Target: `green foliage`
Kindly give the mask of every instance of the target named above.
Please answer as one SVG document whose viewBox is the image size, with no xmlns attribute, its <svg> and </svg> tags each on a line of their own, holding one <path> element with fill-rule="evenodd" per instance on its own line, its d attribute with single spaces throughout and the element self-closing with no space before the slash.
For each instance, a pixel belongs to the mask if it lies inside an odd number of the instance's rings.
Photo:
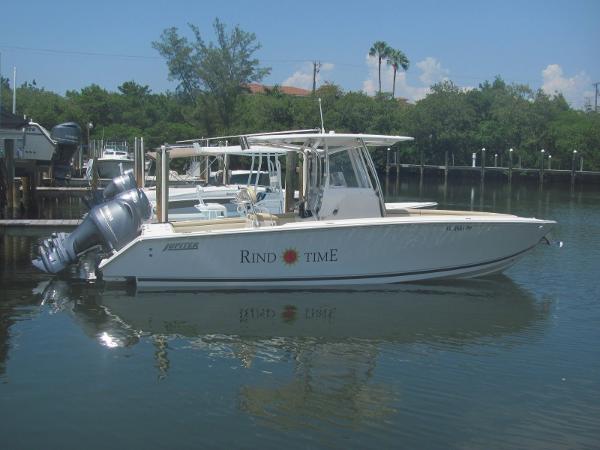
<svg viewBox="0 0 600 450">
<path fill-rule="evenodd" d="M 153 42 L 153 46 L 167 61 L 170 79 L 179 81 L 178 90 L 188 102 L 201 106 L 205 109 L 214 109 L 224 128 L 229 128 L 233 122 L 237 101 L 249 83 L 260 81 L 270 73 L 270 68 L 260 68 L 259 61 L 252 56 L 260 47 L 255 34 L 246 32 L 235 26 L 229 33 L 220 19 L 215 19 L 213 26 L 216 37 L 216 43 L 210 42 L 206 44 L 201 36 L 199 28 L 191 24 L 189 26 L 194 35 L 195 41 L 191 42 L 186 38 L 179 36 L 177 28 L 173 27 L 163 31 L 159 41 Z"/>
<path fill-rule="evenodd" d="M 426 162 L 443 164 L 446 152 L 458 164 L 470 164 L 471 154 L 485 147 L 489 159 L 497 152 L 500 160 L 507 157 L 509 147 L 514 149 L 514 158 L 519 158 L 525 167 L 538 167 L 541 148 L 552 155 L 552 168 L 570 169 L 574 149 L 585 158 L 585 169 L 600 170 L 600 114 L 571 109 L 562 96 L 551 96 L 521 85 L 508 85 L 499 78 L 467 91 L 447 81 L 434 85 L 427 96 L 413 105 L 392 98 L 390 94 L 381 94 L 374 98 L 360 92 L 345 92 L 335 84 L 325 84 L 318 89 L 315 96 L 297 97 L 284 94 L 276 87 L 261 95 L 242 94 L 236 101 L 230 125 L 215 127 L 214 123 L 220 120 L 214 108 L 191 104 L 178 93 L 152 93 L 148 87 L 127 80 L 113 93 L 94 84 L 62 96 L 45 90 L 32 83 L 25 83 L 17 89 L 17 114 L 24 114 L 48 128 L 65 121 L 77 121 L 84 130 L 87 123 L 92 121 L 91 139 L 132 140 L 136 136 L 144 136 L 147 149 L 168 142 L 218 134 L 235 134 L 297 129 L 321 128 L 317 97 L 322 99 L 325 129 L 342 132 L 405 135 L 414 136 L 415 142 L 399 144 L 402 162 L 418 162 L 422 153 Z M 386 151 L 382 149 L 373 153 L 376 162 L 380 168 L 385 165 Z M 3 92 L 3 104 L 7 107 L 11 104 Z"/>
</svg>

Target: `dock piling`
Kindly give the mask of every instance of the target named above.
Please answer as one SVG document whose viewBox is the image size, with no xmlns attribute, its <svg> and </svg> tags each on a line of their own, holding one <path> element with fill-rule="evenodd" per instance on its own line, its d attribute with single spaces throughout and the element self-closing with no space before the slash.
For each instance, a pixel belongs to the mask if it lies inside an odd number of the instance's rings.
<svg viewBox="0 0 600 450">
<path fill-rule="evenodd" d="M 444 172 L 444 185 L 447 185 L 448 175 L 448 152 L 446 149 L 445 153 L 445 157 Z"/>
<path fill-rule="evenodd" d="M 512 181 L 512 162 L 513 148 L 510 148 L 509 151 L 509 163 L 508 178 L 509 186 L 511 185 Z"/>
<path fill-rule="evenodd" d="M 4 144 L 6 171 L 6 196 L 7 208 L 10 210 L 14 208 L 14 195 L 15 185 L 14 180 L 15 172 L 14 149 L 14 140 L 10 139 L 5 139 Z"/>
<path fill-rule="evenodd" d="M 22 203 L 25 210 L 29 210 L 32 204 L 31 199 L 31 181 L 30 177 L 21 177 L 22 195 Z"/>
<path fill-rule="evenodd" d="M 575 168 L 576 160 L 577 150 L 573 150 L 572 160 L 571 177 L 571 188 L 573 189 L 575 185 L 576 172 Z"/>
<path fill-rule="evenodd" d="M 544 179 L 544 163 L 545 149 L 542 149 L 540 152 L 541 155 L 540 162 L 539 179 L 540 187 L 543 187 Z"/>
<path fill-rule="evenodd" d="M 483 185 L 485 178 L 485 172 L 486 156 L 485 158 L 486 152 L 485 154 L 486 150 L 487 149 L 483 148 L 481 150 L 481 184 Z"/>
</svg>

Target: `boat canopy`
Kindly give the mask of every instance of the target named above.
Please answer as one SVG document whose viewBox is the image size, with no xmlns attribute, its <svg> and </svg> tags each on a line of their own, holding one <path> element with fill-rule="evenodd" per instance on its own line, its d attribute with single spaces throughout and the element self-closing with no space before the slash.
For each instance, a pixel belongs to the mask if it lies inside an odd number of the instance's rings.
<svg viewBox="0 0 600 450">
<path fill-rule="evenodd" d="M 237 156 L 284 155 L 290 151 L 302 151 L 307 147 L 318 150 L 327 150 L 331 152 L 353 148 L 360 146 L 372 147 L 391 146 L 399 142 L 415 140 L 411 137 L 363 134 L 336 133 L 332 131 L 328 133 L 307 133 L 302 131 L 284 134 L 266 134 L 239 136 L 244 138 L 248 145 L 203 146 L 196 142 L 189 144 L 169 146 L 169 155 L 171 159 L 186 158 L 197 156 L 217 156 L 228 155 Z M 155 158 L 154 152 L 150 152 L 148 156 Z"/>
<path fill-rule="evenodd" d="M 394 136 L 363 134 L 330 133 L 312 133 L 277 135 L 271 135 L 248 137 L 248 142 L 251 144 L 253 149 L 256 144 L 301 151 L 304 147 L 324 147 L 330 150 L 338 150 L 352 148 L 363 144 L 368 147 L 386 146 L 390 146 L 403 141 L 410 141 L 415 138 L 403 136 Z"/>
</svg>

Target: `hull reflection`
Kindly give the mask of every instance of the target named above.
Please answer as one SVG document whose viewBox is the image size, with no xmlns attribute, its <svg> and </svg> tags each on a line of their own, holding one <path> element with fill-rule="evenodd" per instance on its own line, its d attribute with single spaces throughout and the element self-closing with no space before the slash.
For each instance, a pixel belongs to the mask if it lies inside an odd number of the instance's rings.
<svg viewBox="0 0 600 450">
<path fill-rule="evenodd" d="M 435 340 L 451 337 L 456 338 L 455 342 L 516 332 L 545 314 L 543 309 L 528 292 L 503 276 L 495 279 L 416 285 L 404 285 L 394 290 L 363 291 L 229 292 L 175 293 L 133 293 L 124 288 L 120 290 L 86 285 L 72 286 L 58 280 L 48 285 L 43 292 L 43 301 L 57 308 L 71 310 L 78 321 L 95 335 L 104 332 L 135 337 L 123 340 L 123 346 L 135 342 L 140 334 L 169 335 L 193 338 L 208 335 L 223 335 L 254 338 L 289 337 L 311 337 L 335 340 L 352 338 L 396 341 Z"/>
<path fill-rule="evenodd" d="M 520 333 L 547 315 L 547 311 L 527 292 L 506 278 L 423 285 L 404 285 L 393 291 L 342 291 L 171 293 L 135 293 L 119 290 L 73 286 L 59 282 L 47 286 L 42 295 L 45 302 L 58 310 L 69 311 L 87 334 L 107 347 L 132 346 L 142 339 L 150 339 L 154 346 L 154 365 L 159 379 L 166 378 L 178 352 L 194 350 L 203 353 L 202 365 L 212 366 L 215 360 L 239 361 L 238 366 L 254 371 L 253 382 L 246 383 L 236 370 L 218 373 L 234 386 L 237 382 L 237 405 L 240 411 L 260 420 L 266 426 L 281 430 L 318 428 L 323 436 L 327 431 L 320 424 L 336 423 L 340 425 L 379 424 L 397 414 L 401 395 L 396 385 L 374 375 L 391 369 L 379 367 L 383 352 L 415 343 L 461 349 L 482 339 Z M 394 378 L 406 368 L 407 362 L 398 361 L 393 364 Z M 185 341 L 183 345 L 175 343 L 181 339 Z"/>
</svg>

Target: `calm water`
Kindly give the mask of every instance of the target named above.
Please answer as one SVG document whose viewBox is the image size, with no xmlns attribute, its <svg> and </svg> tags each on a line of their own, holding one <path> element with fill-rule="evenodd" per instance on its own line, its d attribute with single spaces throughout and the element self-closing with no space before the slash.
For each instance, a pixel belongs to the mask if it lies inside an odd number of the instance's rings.
<svg viewBox="0 0 600 450">
<path fill-rule="evenodd" d="M 29 266 L 35 238 L 3 236 L 0 263 L 0 445 L 1 449 L 68 448 L 403 448 L 600 448 L 600 190 L 570 193 L 568 188 L 487 187 L 483 195 L 478 186 L 391 185 L 386 189 L 388 198 L 434 200 L 450 208 L 492 210 L 558 220 L 555 237 L 565 241 L 563 249 L 539 247 L 504 275 L 490 279 L 405 286 L 385 291 L 211 293 L 191 294 L 136 294 L 127 286 L 108 287 L 46 277 Z M 55 205 L 54 209 L 69 217 L 77 216 L 79 204 Z"/>
</svg>

